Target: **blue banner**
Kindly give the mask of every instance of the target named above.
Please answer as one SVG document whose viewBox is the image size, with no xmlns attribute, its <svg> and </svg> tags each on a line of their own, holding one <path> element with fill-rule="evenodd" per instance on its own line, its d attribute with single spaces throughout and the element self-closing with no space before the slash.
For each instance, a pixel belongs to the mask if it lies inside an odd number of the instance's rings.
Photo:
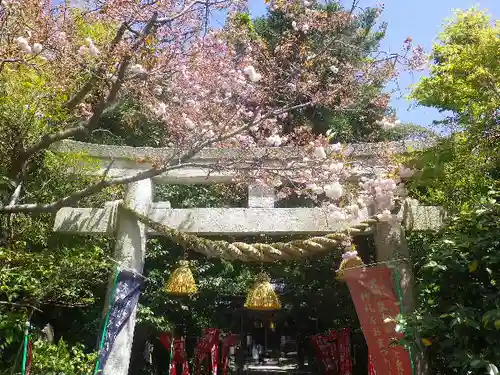
<svg viewBox="0 0 500 375">
<path fill-rule="evenodd" d="M 112 302 L 108 308 L 104 330 L 101 340 L 99 357 L 96 366 L 94 374 L 96 374 L 103 370 L 117 336 L 128 321 L 132 313 L 138 302 L 144 280 L 142 276 L 127 270 L 120 270 L 115 279 L 112 294 Z"/>
</svg>

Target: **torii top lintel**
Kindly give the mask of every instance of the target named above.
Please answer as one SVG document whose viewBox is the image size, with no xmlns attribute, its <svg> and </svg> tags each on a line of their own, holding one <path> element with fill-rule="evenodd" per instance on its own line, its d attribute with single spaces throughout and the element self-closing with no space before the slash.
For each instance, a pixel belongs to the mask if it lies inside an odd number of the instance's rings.
<svg viewBox="0 0 500 375">
<path fill-rule="evenodd" d="M 229 168 L 219 171 L 211 170 L 209 174 L 204 165 L 225 164 L 234 163 L 234 168 L 250 167 L 254 164 L 271 166 L 279 162 L 302 160 L 308 153 L 305 148 L 295 147 L 270 147 L 266 148 L 249 148 L 245 149 L 229 148 L 205 148 L 188 160 L 197 166 L 168 171 L 168 174 L 164 174 L 154 177 L 155 183 L 166 184 L 206 184 L 231 182 L 234 175 Z M 91 173 L 97 175 L 101 175 L 106 172 L 109 178 L 131 175 L 148 169 L 157 161 L 174 160 L 180 154 L 180 150 L 171 148 L 136 147 L 95 144 L 73 141 L 63 141 L 53 145 L 52 150 L 59 153 L 83 153 L 99 162 L 99 168 Z M 364 175 L 373 175 L 381 156 L 389 150 L 396 154 L 404 154 L 411 150 L 422 150 L 432 145 L 430 140 L 406 140 L 406 141 L 371 143 L 348 144 L 343 151 L 344 155 L 357 163 L 364 171 Z"/>
</svg>

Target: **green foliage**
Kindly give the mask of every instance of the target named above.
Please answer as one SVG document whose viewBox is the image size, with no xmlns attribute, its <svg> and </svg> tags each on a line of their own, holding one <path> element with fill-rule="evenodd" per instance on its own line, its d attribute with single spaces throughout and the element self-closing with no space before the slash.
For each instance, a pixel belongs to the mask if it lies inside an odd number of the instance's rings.
<svg viewBox="0 0 500 375">
<path fill-rule="evenodd" d="M 128 100 L 123 100 L 118 103 L 110 110 L 104 113 L 97 129 L 93 131 L 89 138 L 84 140 L 88 142 L 102 144 L 125 145 L 139 147 L 166 147 L 169 141 L 166 132 L 165 125 L 156 120 L 152 120 L 146 117 L 140 107 L 136 104 Z"/>
<path fill-rule="evenodd" d="M 500 257 L 498 250 L 500 243 L 500 231 L 498 225 L 500 221 L 500 192 L 491 190 L 476 208 L 465 210 L 452 218 L 448 227 L 434 236 L 414 234 L 410 239 L 410 245 L 414 253 L 414 260 L 419 270 L 418 279 L 420 307 L 407 321 L 406 334 L 411 339 L 422 337 L 431 341 L 428 351 L 433 374 L 461 374 L 481 363 L 500 365 L 500 354 L 497 349 L 500 342 Z"/>
<path fill-rule="evenodd" d="M 423 338 L 426 343 L 432 374 L 485 374 L 490 363 L 498 367 L 500 358 L 497 348 L 500 342 L 500 277 L 500 257 L 498 251 L 500 244 L 500 220 L 498 116 L 497 110 L 500 106 L 498 92 L 500 73 L 498 66 L 499 52 L 498 25 L 492 25 L 485 13 L 473 10 L 461 11 L 446 26 L 433 50 L 434 64 L 431 68 L 430 76 L 421 80 L 414 89 L 412 96 L 421 104 L 452 112 L 447 122 L 457 125 L 460 130 L 427 151 L 410 155 L 411 163 L 421 170 L 409 185 L 410 193 L 424 203 L 444 206 L 451 216 L 446 228 L 436 234 L 412 234 L 409 243 L 414 259 L 419 295 L 419 308 L 403 322 L 407 339 Z"/>
<path fill-rule="evenodd" d="M 79 344 L 70 346 L 62 339 L 56 344 L 51 344 L 45 341 L 39 340 L 34 343 L 33 348 L 33 365 L 31 374 L 36 375 L 54 375 L 63 373 L 66 375 L 88 375 L 92 373 L 97 359 L 97 354 L 93 353 L 87 354 L 83 345 Z"/>
<path fill-rule="evenodd" d="M 433 46 L 433 53 L 434 63 L 430 69 L 430 76 L 422 79 L 416 86 L 412 95 L 420 104 L 437 108 L 444 111 L 452 111 L 455 116 L 455 122 L 462 128 L 468 130 L 471 134 L 478 137 L 487 135 L 487 131 L 498 127 L 496 111 L 500 108 L 500 67 L 498 63 L 500 59 L 500 40 L 497 36 L 500 32 L 500 23 L 492 24 L 490 19 L 485 13 L 474 9 L 464 11 L 457 11 L 455 18 L 447 23 L 443 32 L 439 35 L 438 43 Z"/>
<path fill-rule="evenodd" d="M 78 35 L 82 39 L 82 43 L 86 38 L 91 38 L 95 42 L 105 44 L 109 44 L 116 34 L 116 30 L 118 29 L 119 23 L 114 24 L 108 21 L 106 22 L 96 18 L 90 23 L 82 17 L 82 11 L 75 8 L 76 9 L 72 9 L 73 16 L 75 23 L 74 25 L 76 29 Z"/>
<path fill-rule="evenodd" d="M 94 312 L 80 309 L 102 304 L 104 290 L 110 271 L 110 265 L 103 248 L 94 243 L 80 239 L 70 241 L 60 237 L 48 242 L 48 248 L 28 248 L 33 244 L 18 242 L 7 248 L 0 248 L 0 349 L 0 366 L 11 361 L 16 348 L 21 340 L 24 322 L 27 318 L 27 312 L 36 307 L 43 312 L 35 311 L 34 319 L 44 325 L 48 319 L 54 324 L 56 330 L 61 329 L 66 330 L 65 334 L 70 342 L 87 340 L 89 334 L 93 340 L 97 334 L 99 321 Z M 104 241 L 99 245 L 106 246 Z"/>
<path fill-rule="evenodd" d="M 419 153 L 415 152 L 409 156 L 410 164 L 420 170 L 408 184 L 411 194 L 424 204 L 443 206 L 449 211 L 455 212 L 473 207 L 480 202 L 489 189 L 489 187 L 495 180 L 498 168 L 486 154 L 474 151 L 475 145 L 465 133 L 459 133 L 441 140 L 436 146 Z"/>
<path fill-rule="evenodd" d="M 148 281 L 146 288 L 141 298 L 141 321 L 146 327 L 149 332 L 158 332 L 174 327 L 178 330 L 182 327 L 191 338 L 199 335 L 203 328 L 214 326 L 231 330 L 231 310 L 230 306 L 231 298 L 243 295 L 252 281 L 252 274 L 249 270 L 250 266 L 243 264 L 234 264 L 216 259 L 206 259 L 206 257 L 189 254 L 191 267 L 200 292 L 195 296 L 183 298 L 169 296 L 165 291 L 165 283 L 169 276 L 177 266 L 178 260 L 183 258 L 183 250 L 179 245 L 163 240 L 149 240 L 146 264 L 146 270 Z"/>
<path fill-rule="evenodd" d="M 163 185 L 155 187 L 155 194 L 154 199 L 158 201 L 169 201 L 174 208 L 216 207 L 246 207 L 247 195 L 243 186 L 227 185 Z"/>
<path fill-rule="evenodd" d="M 441 138 L 437 133 L 430 129 L 416 124 L 410 123 L 402 123 L 401 125 L 389 130 L 386 130 L 383 134 L 383 139 L 389 141 L 410 140 L 408 139 L 417 140 L 437 140 Z"/>
<path fill-rule="evenodd" d="M 94 341 L 100 323 L 91 307 L 95 304 L 101 310 L 103 294 L 109 271 L 109 262 L 106 258 L 108 247 L 108 240 L 64 237 L 52 234 L 53 216 L 46 213 L 37 215 L 14 214 L 0 216 L 0 370 L 12 366 L 21 339 L 24 324 L 31 310 L 37 309 L 32 317 L 35 324 L 43 326 L 50 321 L 63 331 L 66 342 L 70 346 L 79 341 L 89 341 L 89 334 Z M 0 198 L 3 204 L 8 203 L 14 190 L 22 181 L 21 195 L 17 203 L 27 203 L 34 202 L 49 203 L 68 195 L 92 182 L 92 178 L 85 177 L 79 178 L 70 177 L 68 169 L 75 168 L 81 169 L 81 161 L 88 158 L 83 155 L 58 155 L 46 150 L 39 153 L 29 161 L 26 173 L 20 173 L 18 162 L 22 150 L 39 141 L 43 135 L 60 130 L 74 121 L 62 107 L 68 99 L 67 93 L 72 89 L 69 81 L 47 70 L 35 71 L 27 64 L 14 69 L 7 63 L 0 72 L 0 156 L 3 162 L 0 168 Z M 121 188 L 112 188 L 83 201 L 82 205 L 98 205 L 120 194 Z M 69 320 L 79 324 L 62 323 Z"/>
<path fill-rule="evenodd" d="M 0 168 L 4 175 L 18 156 L 21 148 L 32 144 L 48 131 L 59 127 L 54 124 L 60 124 L 67 120 L 67 116 L 61 108 L 67 96 L 61 90 L 49 84 L 55 77 L 48 72 L 40 73 L 26 67 L 22 66 L 16 70 L 6 66 L 0 73 L 0 145 L 0 155 L 4 162 Z"/>
<path fill-rule="evenodd" d="M 236 13 L 233 18 L 233 21 L 236 26 L 247 29 L 252 35 L 255 31 L 255 28 L 251 18 L 249 14 L 247 13 L 243 13 L 239 12 L 241 13 Z"/>
<path fill-rule="evenodd" d="M 23 312 L 18 311 L 7 313 L 7 309 L 5 309 L 5 305 L 0 307 L 0 351 L 2 353 L 13 345 L 18 345 L 20 341 L 24 327 L 24 323 L 26 316 Z M 2 363 L 0 360 L 0 364 Z"/>
<path fill-rule="evenodd" d="M 6 301 L 15 302 L 20 300 L 24 303 L 33 304 L 56 302 L 71 305 L 85 305 L 94 303 L 92 290 L 98 285 L 106 281 L 108 276 L 110 267 L 104 256 L 103 249 L 95 245 L 82 243 L 80 248 L 63 246 L 45 250 L 30 252 L 19 243 L 8 249 L 0 249 L 0 263 L 2 267 L 0 278 L 0 295 L 5 296 Z"/>
<path fill-rule="evenodd" d="M 491 184 L 500 177 L 500 137 L 499 119 L 500 97 L 498 93 L 500 81 L 500 70 L 498 64 L 500 57 L 499 24 L 492 25 L 489 18 L 485 13 L 473 9 L 466 11 L 458 11 L 455 18 L 447 23 L 444 30 L 439 37 L 439 43 L 433 46 L 434 63 L 430 70 L 430 76 L 422 79 L 413 90 L 412 95 L 421 105 L 431 106 L 443 111 L 453 111 L 447 122 L 458 125 L 460 133 L 456 133 L 439 143 L 436 147 L 416 155 L 414 162 L 423 171 L 410 186 L 413 193 L 424 202 L 441 205 L 455 211 L 472 207 L 482 198 Z"/>
</svg>

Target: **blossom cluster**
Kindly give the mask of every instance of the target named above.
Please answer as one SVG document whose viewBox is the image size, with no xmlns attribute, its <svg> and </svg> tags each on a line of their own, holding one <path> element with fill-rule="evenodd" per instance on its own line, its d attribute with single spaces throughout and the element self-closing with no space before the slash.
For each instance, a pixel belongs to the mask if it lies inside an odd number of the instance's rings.
<svg viewBox="0 0 500 375">
<path fill-rule="evenodd" d="M 133 99 L 140 105 L 146 115 L 164 125 L 163 137 L 180 150 L 197 152 L 206 147 L 240 147 L 250 154 L 259 147 L 307 146 L 297 155 L 293 154 L 279 166 L 265 166 L 266 154 L 251 168 L 241 171 L 242 177 L 281 187 L 284 194 L 307 195 L 328 209 L 332 218 L 339 220 L 362 218 L 368 215 L 368 207 L 373 207 L 383 216 L 393 208 L 395 198 L 402 193 L 402 182 L 382 176 L 361 181 L 359 188 L 352 185 L 352 176 L 359 175 L 359 168 L 348 160 L 340 143 L 331 144 L 327 137 L 315 135 L 304 127 L 290 130 L 286 127 L 292 110 L 316 106 L 325 106 L 339 112 L 350 109 L 366 96 L 366 85 L 379 86 L 394 75 L 393 64 L 373 62 L 363 58 L 346 60 L 327 52 L 337 39 L 328 32 L 352 27 L 357 15 L 347 11 L 327 12 L 314 7 L 315 1 L 274 1 L 270 8 L 283 13 L 289 25 L 273 48 L 247 30 L 233 25 L 230 17 L 226 28 L 214 29 L 206 24 L 204 4 L 168 1 L 146 3 L 115 0 L 106 1 L 99 11 L 82 11 L 64 3 L 53 9 L 50 1 L 27 0 L 22 9 L 12 0 L 2 0 L 1 20 L 6 26 L 7 33 L 0 35 L 0 54 L 3 58 L 55 78 L 47 81 L 46 90 L 69 98 L 78 97 L 80 101 L 69 108 L 69 121 L 48 128 L 48 133 L 69 127 L 80 121 L 89 121 L 105 97 Z M 381 93 L 370 99 L 377 114 L 385 113 L 388 103 L 388 95 Z M 241 5 L 239 1 L 216 1 L 210 7 L 229 9 Z M 34 111 L 43 114 L 52 104 L 52 97 L 48 94 L 45 102 L 41 99 Z M 397 125 L 397 120 L 386 117 L 379 121 L 382 128 L 388 129 Z M 319 44 L 307 36 L 315 33 L 330 35 Z M 355 47 L 343 53 L 359 54 Z M 85 91 L 90 81 L 94 86 L 92 90 Z M 399 169 L 407 177 L 411 172 Z"/>
<path fill-rule="evenodd" d="M 396 119 L 393 117 L 385 116 L 380 120 L 376 123 L 384 130 L 389 130 L 393 129 L 398 126 L 401 125 L 401 121 Z"/>
<path fill-rule="evenodd" d="M 297 153 L 284 160 L 281 168 L 275 165 L 272 169 L 257 169 L 246 175 L 253 181 L 273 186 L 279 190 L 278 197 L 283 199 L 291 195 L 302 196 L 313 200 L 319 206 L 325 209 L 329 218 L 336 221 L 349 221 L 364 220 L 373 214 L 377 214 L 379 221 L 391 223 L 396 219 L 393 213 L 397 201 L 406 197 L 405 181 L 413 175 L 414 171 L 405 167 L 392 164 L 390 155 L 379 155 L 379 165 L 374 168 L 366 168 L 362 162 L 357 163 L 354 159 L 350 159 L 346 147 L 338 143 L 324 147 L 317 141 L 311 143 L 308 148 L 294 149 Z"/>
</svg>

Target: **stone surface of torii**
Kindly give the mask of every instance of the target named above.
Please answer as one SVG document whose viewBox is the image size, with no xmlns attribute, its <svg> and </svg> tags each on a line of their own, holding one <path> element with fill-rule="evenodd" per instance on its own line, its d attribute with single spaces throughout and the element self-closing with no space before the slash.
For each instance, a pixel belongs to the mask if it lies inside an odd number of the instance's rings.
<svg viewBox="0 0 500 375">
<path fill-rule="evenodd" d="M 303 161 L 304 156 L 310 157 L 310 151 L 300 147 L 282 147 L 250 148 L 242 149 L 205 148 L 188 160 L 196 166 L 178 169 L 153 177 L 153 182 L 161 184 L 202 184 L 229 183 L 233 181 L 234 174 L 231 170 L 247 168 L 256 169 L 282 165 L 283 161 L 287 163 Z M 171 148 L 133 147 L 95 144 L 73 141 L 63 141 L 52 145 L 51 150 L 59 153 L 85 155 L 94 159 L 87 169 L 75 169 L 75 174 L 88 173 L 96 175 L 106 174 L 109 178 L 131 176 L 149 169 L 155 164 L 160 164 L 166 161 L 175 165 L 179 156 L 185 151 Z M 348 144 L 342 153 L 352 161 L 355 166 L 359 167 L 359 174 L 352 177 L 372 176 L 379 172 L 384 170 L 385 162 L 380 160 L 382 155 L 386 155 L 389 151 L 395 154 L 403 154 L 411 150 L 421 150 L 433 145 L 431 140 L 425 141 L 402 141 L 392 142 Z M 328 147 L 325 152 L 330 153 Z M 219 167 L 225 167 L 221 171 Z"/>
<path fill-rule="evenodd" d="M 205 208 L 171 209 L 169 202 L 153 202 L 149 214 L 152 219 L 164 225 L 189 233 L 204 235 L 227 235 L 236 236 L 262 234 L 279 235 L 309 234 L 314 235 L 342 231 L 355 225 L 359 221 L 341 221 L 328 219 L 328 211 L 318 208 L 272 208 L 268 207 L 242 208 Z M 117 210 L 116 205 L 108 204 L 103 208 L 76 208 L 66 207 L 59 210 L 56 215 L 53 229 L 57 232 L 63 232 L 81 235 L 115 235 L 117 220 Z M 406 213 L 404 224 L 407 230 L 421 231 L 439 229 L 445 214 L 439 207 L 425 206 L 420 206 L 415 200 Z M 153 229 L 147 228 L 148 235 L 159 235 Z"/>
<path fill-rule="evenodd" d="M 274 208 L 274 189 L 260 186 L 249 186 L 249 208 L 218 208 L 171 209 L 168 202 L 152 202 L 152 183 L 198 184 L 203 183 L 230 183 L 234 175 L 228 170 L 214 172 L 212 166 L 222 161 L 236 168 L 249 168 L 275 165 L 285 160 L 302 159 L 302 151 L 296 148 L 243 149 L 205 149 L 188 161 L 196 163 L 196 168 L 187 168 L 171 171 L 167 174 L 129 184 L 126 188 L 124 200 L 128 206 L 168 226 L 187 232 L 208 235 L 244 235 L 260 233 L 277 234 L 316 234 L 340 231 L 357 223 L 329 220 L 327 211 L 317 208 Z M 134 217 L 124 212 L 118 212 L 116 204 L 108 204 L 103 208 L 63 208 L 57 213 L 54 226 L 54 231 L 85 235 L 98 234 L 116 235 L 115 257 L 122 266 L 141 273 L 144 265 L 146 234 L 155 235 Z M 52 150 L 61 153 L 86 154 L 98 161 L 98 168 L 73 170 L 77 173 L 105 174 L 108 178 L 130 176 L 150 168 L 156 162 L 168 160 L 174 163 L 177 151 L 170 149 L 141 148 L 88 144 L 79 142 L 65 141 L 56 145 Z M 424 143 L 411 141 L 370 144 L 348 145 L 346 152 L 360 167 L 360 172 L 356 177 L 373 175 L 384 166 L 379 164 L 380 156 L 390 149 L 396 153 L 406 153 L 409 148 L 420 149 L 427 147 Z M 134 312 L 117 339 L 104 370 L 103 375 L 128 375 L 136 312 Z M 437 229 L 442 222 L 443 214 L 439 208 L 419 206 L 417 202 L 411 201 L 402 212 L 404 225 L 413 230 Z M 407 249 L 404 243 L 404 227 L 389 229 L 379 225 L 375 234 L 377 245 L 377 260 L 393 259 L 395 253 L 407 257 Z M 404 285 L 405 299 L 411 298 L 411 273 Z"/>
</svg>

